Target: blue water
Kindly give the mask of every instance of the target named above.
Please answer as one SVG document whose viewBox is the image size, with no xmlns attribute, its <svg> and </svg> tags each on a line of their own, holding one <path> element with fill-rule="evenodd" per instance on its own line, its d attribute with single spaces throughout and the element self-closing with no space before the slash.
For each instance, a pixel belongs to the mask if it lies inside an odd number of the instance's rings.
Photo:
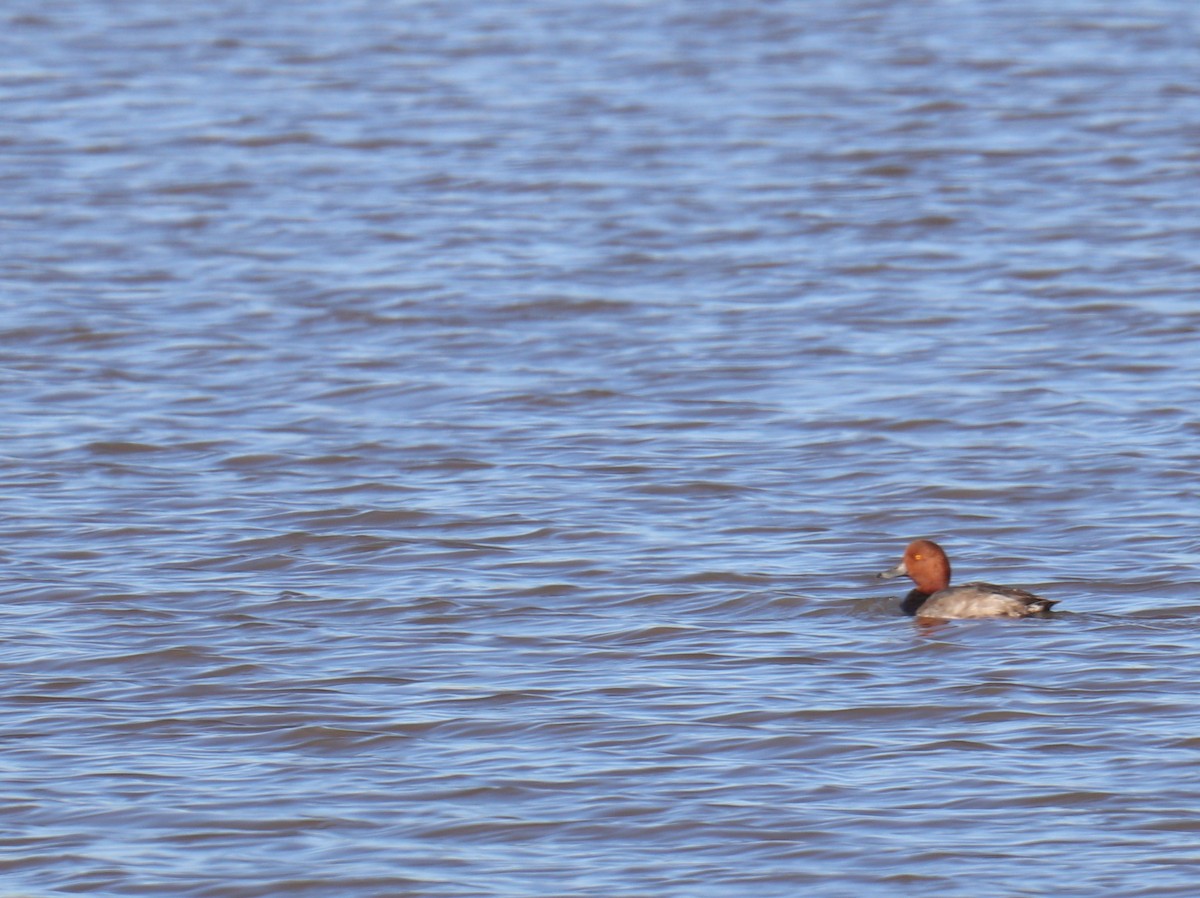
<svg viewBox="0 0 1200 898">
<path fill-rule="evenodd" d="M 1195 122 L 1200 121 L 1199 13 L 1177 2 L 681 3 L 230 3 L 196 10 L 68 0 L 10 5 L 0 32 L 0 178 L 6 209 L 0 258 L 0 454 L 2 893 L 11 895 L 603 897 L 1193 895 L 1200 868 L 1196 501 L 1200 395 Z M 917 535 L 940 539 L 959 577 L 1022 585 L 1061 603 L 1048 619 L 920 624 L 898 613 L 904 586 L 872 580 Z"/>
</svg>

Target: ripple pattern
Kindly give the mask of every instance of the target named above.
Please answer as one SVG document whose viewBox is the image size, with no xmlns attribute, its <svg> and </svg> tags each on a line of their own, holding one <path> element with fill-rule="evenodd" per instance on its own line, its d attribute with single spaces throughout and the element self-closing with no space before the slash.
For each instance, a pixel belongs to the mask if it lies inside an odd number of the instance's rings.
<svg viewBox="0 0 1200 898">
<path fill-rule="evenodd" d="M 1200 397 L 1195 121 L 1200 120 L 1199 12 L 1182 3 L 818 0 L 808 3 L 329 2 L 165 8 L 159 2 L 17 1 L 0 14 L 4 252 L 0 256 L 0 564 L 2 568 L 0 867 L 12 895 L 345 896 L 680 898 L 937 895 L 1194 896 L 1200 855 L 1196 496 Z M 920 534 L 944 541 L 961 576 L 1017 583 L 1062 602 L 1050 619 L 916 626 L 872 577 Z"/>
</svg>

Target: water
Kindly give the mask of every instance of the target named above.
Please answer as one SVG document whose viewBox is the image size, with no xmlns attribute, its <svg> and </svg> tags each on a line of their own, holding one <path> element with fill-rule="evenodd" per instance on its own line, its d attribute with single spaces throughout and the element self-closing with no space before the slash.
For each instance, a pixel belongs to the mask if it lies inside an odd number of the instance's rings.
<svg viewBox="0 0 1200 898">
<path fill-rule="evenodd" d="M 368 3 L 210 4 L 204 10 L 63 0 L 8 5 L 2 41 L 4 244 L 0 273 L 2 655 L 0 849 L 5 895 L 396 896 L 1191 895 L 1200 872 L 1200 737 L 1196 509 L 1200 390 L 1196 190 L 1200 12 L 1178 2 L 1012 2 Z M 902 587 L 870 580 L 920 534 L 943 540 L 960 575 L 1023 585 L 1062 602 L 1052 619 L 920 626 L 896 612 Z"/>
</svg>

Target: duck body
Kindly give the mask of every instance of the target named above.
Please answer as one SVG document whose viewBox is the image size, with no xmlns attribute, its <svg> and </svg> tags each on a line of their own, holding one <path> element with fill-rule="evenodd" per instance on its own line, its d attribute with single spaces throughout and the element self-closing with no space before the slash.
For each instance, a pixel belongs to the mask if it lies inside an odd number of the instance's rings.
<svg viewBox="0 0 1200 898">
<path fill-rule="evenodd" d="M 1019 618 L 1045 613 L 1056 603 L 1019 588 L 979 582 L 950 586 L 950 564 L 945 552 L 933 540 L 919 539 L 908 546 L 899 564 L 877 576 L 887 579 L 907 574 L 917 586 L 906 597 L 901 606 L 904 612 L 918 617 L 947 620 L 977 618 Z"/>
<path fill-rule="evenodd" d="M 913 589 L 902 604 L 902 609 L 913 616 L 943 619 L 955 619 L 1001 617 L 1024 617 L 1045 612 L 1055 603 L 1018 588 L 975 582 L 940 590 L 930 595 Z"/>
</svg>

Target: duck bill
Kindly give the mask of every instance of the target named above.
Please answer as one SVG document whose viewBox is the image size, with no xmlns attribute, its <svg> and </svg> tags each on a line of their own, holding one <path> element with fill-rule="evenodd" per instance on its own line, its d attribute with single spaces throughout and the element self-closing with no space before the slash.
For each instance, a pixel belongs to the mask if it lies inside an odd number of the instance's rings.
<svg viewBox="0 0 1200 898">
<path fill-rule="evenodd" d="M 907 569 L 903 560 L 891 569 L 880 572 L 876 577 L 880 579 L 892 579 L 907 574 Z"/>
</svg>

